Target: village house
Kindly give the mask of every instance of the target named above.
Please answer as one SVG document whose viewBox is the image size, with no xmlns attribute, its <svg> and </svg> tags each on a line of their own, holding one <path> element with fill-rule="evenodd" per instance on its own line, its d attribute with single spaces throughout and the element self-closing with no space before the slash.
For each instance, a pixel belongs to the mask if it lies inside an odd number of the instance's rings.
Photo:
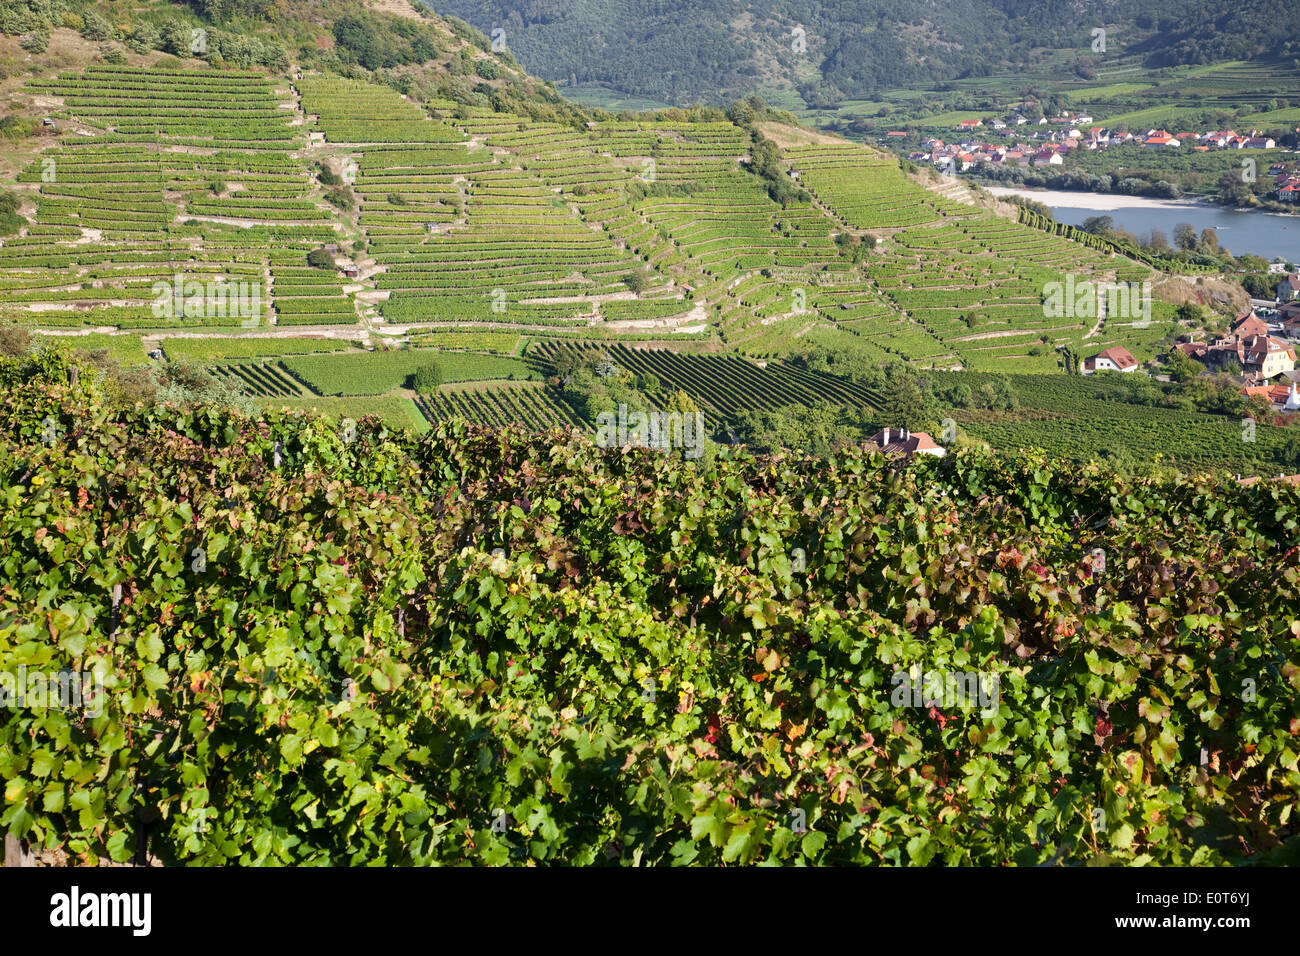
<svg viewBox="0 0 1300 956">
<path fill-rule="evenodd" d="M 901 454 L 910 460 L 918 454 L 926 454 L 942 458 L 947 450 L 934 442 L 931 436 L 923 432 L 909 432 L 907 428 L 892 429 L 887 427 L 871 437 L 870 441 L 879 447 L 883 454 Z"/>
<path fill-rule="evenodd" d="M 1237 479 L 1239 484 L 1244 487 L 1248 487 L 1259 483 L 1262 481 L 1269 481 L 1286 484 L 1292 486 L 1300 486 L 1300 474 L 1280 476 L 1274 478 L 1262 478 L 1259 476 L 1250 476 Z"/>
<path fill-rule="evenodd" d="M 1291 301 L 1280 305 L 1278 311 L 1278 320 L 1285 334 L 1292 338 L 1300 337 L 1300 301 Z"/>
<path fill-rule="evenodd" d="M 1104 371 L 1116 371 L 1124 373 L 1136 372 L 1139 363 L 1136 359 L 1128 350 L 1121 346 L 1116 346 L 1085 359 L 1082 365 L 1082 374 L 1088 375 Z"/>
<path fill-rule="evenodd" d="M 1277 287 L 1276 298 L 1278 302 L 1289 302 L 1300 298 L 1300 273 L 1284 277 Z"/>
<path fill-rule="evenodd" d="M 1144 146 L 1149 147 L 1160 147 L 1164 148 L 1173 147 L 1177 147 L 1181 145 L 1180 141 L 1175 137 L 1170 135 L 1167 131 L 1161 130 L 1151 130 L 1144 141 Z"/>
<path fill-rule="evenodd" d="M 1234 363 L 1240 367 L 1242 375 L 1250 382 L 1266 382 L 1281 374 L 1295 370 L 1295 349 L 1286 342 L 1270 336 L 1267 323 L 1251 310 L 1238 317 L 1229 333 L 1202 350 L 1195 351 L 1183 348 L 1184 353 L 1211 368 L 1222 368 Z"/>
<path fill-rule="evenodd" d="M 1262 398 L 1279 411 L 1292 412 L 1300 411 L 1300 395 L 1294 381 L 1290 381 L 1286 384 L 1281 384 L 1262 386 L 1244 386 L 1240 393 L 1246 396 Z"/>
</svg>

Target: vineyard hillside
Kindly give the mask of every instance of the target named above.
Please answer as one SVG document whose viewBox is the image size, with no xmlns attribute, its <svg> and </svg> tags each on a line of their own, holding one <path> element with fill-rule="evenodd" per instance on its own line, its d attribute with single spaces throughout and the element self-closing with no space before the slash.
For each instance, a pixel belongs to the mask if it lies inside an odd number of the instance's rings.
<svg viewBox="0 0 1300 956">
<path fill-rule="evenodd" d="M 846 349 L 865 361 L 931 369 L 1058 374 L 1064 355 L 1121 345 L 1145 362 L 1178 330 L 1174 302 L 1188 301 L 1187 283 L 1107 247 L 1052 233 L 985 197 L 919 176 L 883 152 L 798 128 L 790 115 L 746 105 L 617 115 L 571 105 L 472 27 L 401 2 L 358 8 L 320 0 L 271 16 L 256 2 L 231 22 L 206 20 L 201 7 L 151 1 L 102 27 L 75 2 L 49 28 L 51 43 L 0 86 L 15 137 L 6 142 L 0 185 L 16 202 L 17 228 L 0 240 L 0 317 L 38 336 L 135 365 L 197 363 L 252 402 L 310 405 L 356 417 L 370 412 L 425 424 L 450 418 L 593 427 L 594 405 L 556 386 L 545 362 L 564 349 L 669 383 L 706 414 L 711 436 L 722 440 L 743 417 L 825 403 L 867 425 L 891 424 L 871 389 L 808 372 L 806 354 Z M 1047 314 L 1044 289 L 1074 282 L 1151 284 L 1155 303 L 1146 317 Z M 440 367 L 439 386 L 417 386 L 414 374 L 430 362 Z M 746 385 L 734 389 L 711 376 L 715 368 Z M 177 34 L 192 34 L 203 47 L 178 48 Z"/>
</svg>

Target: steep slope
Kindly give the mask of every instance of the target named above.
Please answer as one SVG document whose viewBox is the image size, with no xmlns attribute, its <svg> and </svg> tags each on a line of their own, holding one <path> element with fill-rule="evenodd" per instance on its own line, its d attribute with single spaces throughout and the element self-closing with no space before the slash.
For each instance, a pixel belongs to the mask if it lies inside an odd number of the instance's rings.
<svg viewBox="0 0 1300 956">
<path fill-rule="evenodd" d="M 1160 275 L 1143 263 L 1003 218 L 1007 211 L 946 179 L 906 172 L 886 153 L 788 125 L 788 117 L 750 103 L 620 118 L 567 105 L 543 85 L 507 78 L 513 62 L 462 26 L 368 11 L 414 50 L 422 36 L 445 46 L 430 60 L 371 70 L 314 44 L 286 66 L 235 68 L 215 52 L 236 50 L 227 33 L 277 45 L 298 34 L 331 37 L 338 22 L 250 20 L 246 35 L 224 20 L 204 59 L 116 46 L 138 28 L 119 22 L 110 41 L 89 41 L 71 26 L 54 29 L 49 48 L 4 87 L 4 104 L 14 121 L 0 185 L 13 200 L 15 232 L 0 244 L 1 314 L 46 343 L 59 340 L 106 351 L 112 360 L 186 382 L 185 363 L 195 361 L 249 403 L 319 407 L 351 418 L 375 412 L 394 425 L 421 427 L 457 415 L 484 422 L 586 423 L 619 404 L 704 411 L 717 439 L 760 430 L 750 413 L 828 414 L 824 443 L 900 420 L 936 430 L 943 419 L 968 420 L 946 397 L 933 413 L 899 400 L 876 376 L 885 362 L 927 369 L 1056 373 L 1062 356 L 1121 344 L 1145 361 L 1176 328 Z M 1145 316 L 1045 311 L 1046 291 L 1068 282 L 1152 282 L 1155 301 Z M 1279 468 L 1282 441 L 1252 445 L 1249 467 Z M 832 351 L 850 353 L 863 378 L 811 365 Z M 486 84 L 483 91 L 457 84 L 464 63 Z M 433 31 L 404 36 L 403 23 Z M 150 6 L 169 17 L 180 7 Z"/>
<path fill-rule="evenodd" d="M 1300 53 L 1298 41 L 1273 27 L 1290 19 L 1294 7 L 1285 0 L 1246 0 L 1227 9 L 1219 0 L 1068 0 L 1041 3 L 1030 0 L 957 0 L 940 4 L 921 0 L 837 0 L 830 2 L 751 0 L 625 0 L 611 5 L 600 0 L 428 0 L 435 9 L 461 17 L 485 31 L 496 30 L 529 70 L 559 83 L 603 85 L 629 95 L 653 97 L 671 103 L 716 102 L 762 89 L 801 88 L 809 102 L 866 96 L 875 91 L 1032 68 L 1052 59 L 1059 63 L 1093 58 L 1092 29 L 1107 28 L 1110 56 L 1125 51 L 1152 66 Z"/>
<path fill-rule="evenodd" d="M 1149 279 L 1149 269 L 1041 234 L 909 181 L 883 154 L 832 139 L 809 147 L 769 126 L 785 149 L 764 138 L 778 176 L 794 173 L 809 192 L 772 199 L 772 182 L 748 169 L 756 131 L 712 116 L 568 126 L 437 98 L 415 100 L 387 87 L 310 72 L 282 80 L 255 72 L 188 72 L 126 66 L 98 66 L 29 83 L 14 98 L 63 129 L 19 175 L 31 220 L 0 257 L 17 274 L 6 307 L 45 328 L 141 328 L 349 326 L 356 335 L 439 325 L 611 333 L 656 329 L 698 335 L 713 327 L 727 345 L 778 355 L 799 337 L 793 327 L 850 330 L 874 346 L 914 359 L 960 361 L 964 342 L 985 332 L 1054 333 L 1060 341 L 1076 341 L 1092 323 L 1067 322 L 1048 328 L 1033 316 L 1042 286 L 1068 272 L 1102 278 Z M 217 314 L 203 304 L 177 312 L 153 287 L 182 273 L 263 281 L 264 316 Z M 306 253 L 325 245 L 356 260 L 355 276 L 310 268 Z M 941 259 L 947 275 L 922 306 L 913 277 L 936 269 Z M 877 252 L 854 259 L 833 236 L 878 240 Z M 958 330 L 941 317 L 972 308 L 979 312 Z"/>
</svg>

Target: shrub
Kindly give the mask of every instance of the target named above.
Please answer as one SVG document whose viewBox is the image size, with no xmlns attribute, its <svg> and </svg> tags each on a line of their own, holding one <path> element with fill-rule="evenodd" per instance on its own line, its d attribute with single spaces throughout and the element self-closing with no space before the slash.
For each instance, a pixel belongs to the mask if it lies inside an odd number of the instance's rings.
<svg viewBox="0 0 1300 956">
<path fill-rule="evenodd" d="M 105 41 L 111 39 L 113 35 L 113 27 L 107 19 L 91 10 L 86 10 L 82 16 L 82 26 L 79 31 L 85 39 L 93 41 Z"/>
<path fill-rule="evenodd" d="M 351 191 L 345 187 L 340 186 L 329 189 L 326 193 L 324 198 L 333 205 L 345 211 L 351 211 L 355 206 L 355 198 Z"/>
<path fill-rule="evenodd" d="M 45 29 L 39 29 L 21 36 L 20 43 L 23 49 L 33 54 L 39 54 L 46 50 L 50 41 L 50 32 Z"/>
<path fill-rule="evenodd" d="M 136 53 L 145 54 L 158 47 L 162 41 L 159 31 L 151 23 L 143 22 L 137 25 L 127 41 L 127 45 Z"/>
<path fill-rule="evenodd" d="M 434 391 L 442 384 L 443 376 L 441 366 L 436 362 L 430 361 L 420 366 L 411 376 L 411 388 L 418 393 L 426 393 Z"/>
<path fill-rule="evenodd" d="M 37 130 L 38 122 L 34 118 L 22 116 L 17 114 L 13 114 L 0 119 L 0 138 L 12 141 L 19 140 L 31 135 Z"/>
<path fill-rule="evenodd" d="M 327 269 L 331 270 L 335 268 L 335 261 L 333 256 L 323 248 L 318 248 L 310 251 L 307 256 L 308 264 L 314 268 Z"/>
<path fill-rule="evenodd" d="M 161 48 L 167 52 L 179 56 L 190 57 L 192 40 L 191 28 L 184 22 L 178 19 L 169 19 L 163 25 L 160 32 Z"/>
<path fill-rule="evenodd" d="M 13 324 L 0 325 L 0 355 L 11 356 L 18 356 L 26 354 L 30 350 L 31 340 L 29 330 L 25 327 Z"/>
</svg>

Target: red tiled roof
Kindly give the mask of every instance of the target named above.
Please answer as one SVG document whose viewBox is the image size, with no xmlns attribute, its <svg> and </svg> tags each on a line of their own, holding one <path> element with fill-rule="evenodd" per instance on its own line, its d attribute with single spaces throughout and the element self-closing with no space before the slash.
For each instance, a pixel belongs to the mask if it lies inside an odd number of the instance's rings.
<svg viewBox="0 0 1300 956">
<path fill-rule="evenodd" d="M 1290 396 L 1290 385 L 1275 385 L 1273 386 L 1247 386 L 1242 389 L 1242 394 L 1249 397 L 1256 396 L 1263 398 L 1273 404 L 1284 404 Z"/>
<path fill-rule="evenodd" d="M 1128 350 L 1121 346 L 1116 346 L 1102 352 L 1090 359 L 1095 364 L 1096 359 L 1105 358 L 1121 369 L 1132 367 L 1138 364 L 1137 360 Z"/>
<path fill-rule="evenodd" d="M 1243 486 L 1250 486 L 1258 483 L 1262 480 L 1266 480 L 1278 482 L 1293 486 L 1300 486 L 1300 474 L 1296 474 L 1267 479 L 1262 479 L 1258 476 L 1251 476 L 1244 478 L 1238 479 L 1239 484 Z"/>
<path fill-rule="evenodd" d="M 896 429 L 886 428 L 872 436 L 870 441 L 879 446 L 884 454 L 903 454 L 910 458 L 919 452 L 947 451 L 936 444 L 928 434 L 921 432 L 909 432 L 905 429 Z"/>
</svg>

